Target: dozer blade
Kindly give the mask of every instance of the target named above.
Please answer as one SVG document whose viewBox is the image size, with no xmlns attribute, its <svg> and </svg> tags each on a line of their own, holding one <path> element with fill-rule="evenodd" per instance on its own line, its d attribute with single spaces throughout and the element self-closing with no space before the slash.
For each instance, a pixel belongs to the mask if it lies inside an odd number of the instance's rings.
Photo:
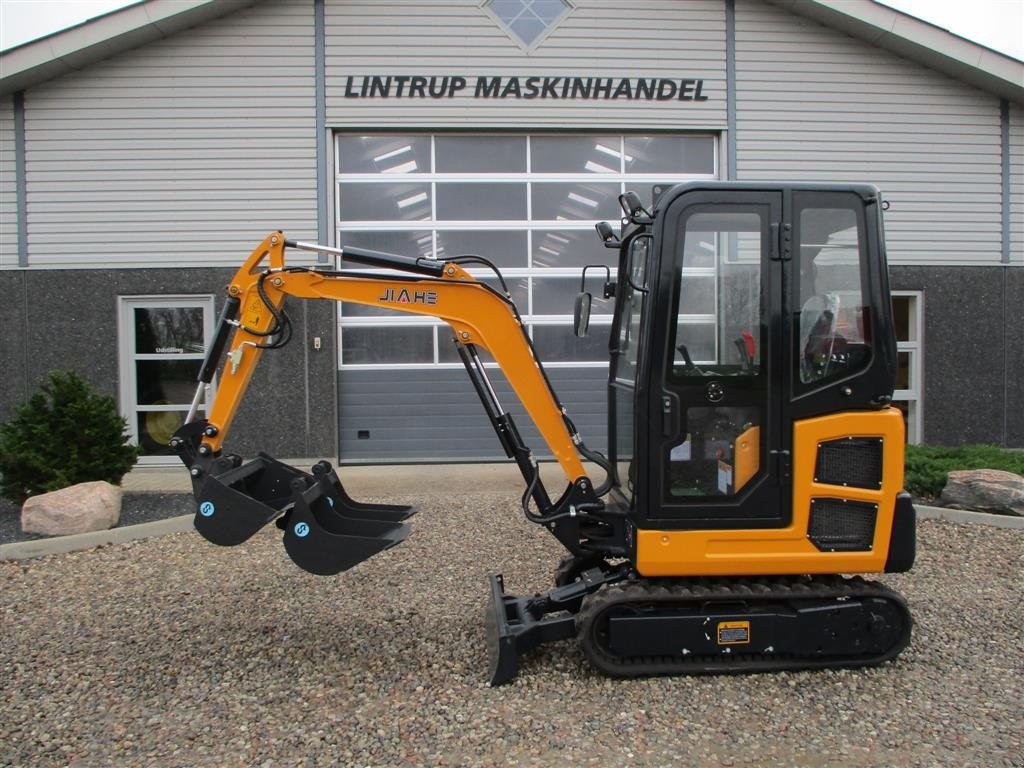
<svg viewBox="0 0 1024 768">
<path fill-rule="evenodd" d="M 491 600 L 486 610 L 485 627 L 489 661 L 489 685 L 496 686 L 512 681 L 518 675 L 518 657 L 543 643 L 572 638 L 575 634 L 575 617 L 563 612 L 553 616 L 535 615 L 530 606 L 532 599 L 505 595 L 503 577 L 499 574 L 490 576 Z"/>
<path fill-rule="evenodd" d="M 292 481 L 293 505 L 285 522 L 284 546 L 292 560 L 306 571 L 320 575 L 333 575 L 350 568 L 374 555 L 403 541 L 411 531 L 409 525 L 398 521 L 368 517 L 375 513 L 398 514 L 400 508 L 369 509 L 370 505 L 362 505 L 361 513 L 367 517 L 354 517 L 354 510 L 334 500 L 334 496 L 325 494 L 325 484 L 312 479 L 298 478 Z M 408 507 L 400 511 L 405 517 L 412 513 Z"/>
<path fill-rule="evenodd" d="M 292 500 L 291 481 L 308 475 L 265 454 L 260 454 L 256 459 L 219 474 L 209 474 L 196 491 L 197 510 L 194 520 L 195 529 L 207 540 L 220 546 L 232 546 L 244 542 L 280 514 Z"/>
</svg>

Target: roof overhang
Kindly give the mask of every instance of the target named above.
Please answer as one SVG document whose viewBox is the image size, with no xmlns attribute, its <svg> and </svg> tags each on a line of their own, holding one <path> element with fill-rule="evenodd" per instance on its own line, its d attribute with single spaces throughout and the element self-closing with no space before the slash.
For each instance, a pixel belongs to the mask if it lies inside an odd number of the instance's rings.
<svg viewBox="0 0 1024 768">
<path fill-rule="evenodd" d="M 1024 103 L 1024 62 L 972 42 L 943 29 L 871 0 L 766 0 L 773 4 L 896 54 L 1011 101 Z"/>
<path fill-rule="evenodd" d="M 0 95 L 11 93 L 62 75 L 119 53 L 174 34 L 188 28 L 255 4 L 258 0 L 141 0 L 134 4 L 76 26 L 3 52 L 0 56 Z M 1024 63 L 962 38 L 950 32 L 871 0 L 766 0 L 773 4 L 941 72 L 986 91 L 1018 103 L 1024 103 Z"/>
<path fill-rule="evenodd" d="M 15 47 L 0 54 L 0 95 L 5 95 L 65 74 L 120 53 L 172 35 L 183 30 L 254 4 L 257 0 L 145 0 L 46 37 Z"/>
</svg>

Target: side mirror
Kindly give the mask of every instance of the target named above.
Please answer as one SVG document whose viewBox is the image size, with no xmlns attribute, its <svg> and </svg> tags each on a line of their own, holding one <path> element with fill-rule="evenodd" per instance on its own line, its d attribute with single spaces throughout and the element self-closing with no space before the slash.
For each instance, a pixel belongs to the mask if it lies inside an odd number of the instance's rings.
<svg viewBox="0 0 1024 768">
<path fill-rule="evenodd" d="M 653 223 L 653 219 L 650 213 L 645 209 L 639 196 L 634 191 L 628 191 L 618 196 L 618 200 L 628 220 L 635 224 L 649 224 Z"/>
<path fill-rule="evenodd" d="M 576 297 L 574 309 L 574 332 L 577 337 L 582 338 L 587 337 L 591 309 L 592 297 L 589 292 L 581 292 Z"/>
<path fill-rule="evenodd" d="M 595 226 L 599 238 L 605 247 L 610 248 L 619 248 L 621 244 L 620 240 L 615 234 L 611 224 L 608 222 L 603 221 L 597 223 Z"/>
</svg>

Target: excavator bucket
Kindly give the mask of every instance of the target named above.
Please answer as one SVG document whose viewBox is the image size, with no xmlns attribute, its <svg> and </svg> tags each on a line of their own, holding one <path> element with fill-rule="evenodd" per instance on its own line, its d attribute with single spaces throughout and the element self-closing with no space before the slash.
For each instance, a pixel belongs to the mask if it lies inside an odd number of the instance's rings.
<svg viewBox="0 0 1024 768">
<path fill-rule="evenodd" d="M 279 516 L 292 501 L 291 481 L 306 476 L 302 471 L 278 461 L 262 453 L 250 462 L 237 465 L 222 474 L 208 474 L 196 492 L 198 506 L 194 521 L 195 528 L 208 541 L 221 546 L 235 546 L 247 540 L 264 526 Z"/>
<path fill-rule="evenodd" d="M 416 511 L 408 506 L 357 502 L 348 495 L 335 471 L 327 461 L 318 462 L 309 474 L 261 453 L 257 458 L 245 464 L 238 464 L 219 474 L 208 474 L 197 490 L 198 509 L 195 518 L 195 528 L 209 541 L 225 547 L 242 543 L 268 523 L 278 518 L 278 526 L 284 530 L 285 549 L 294 562 L 305 570 L 320 575 L 334 575 L 404 540 L 411 528 L 404 521 Z"/>
</svg>

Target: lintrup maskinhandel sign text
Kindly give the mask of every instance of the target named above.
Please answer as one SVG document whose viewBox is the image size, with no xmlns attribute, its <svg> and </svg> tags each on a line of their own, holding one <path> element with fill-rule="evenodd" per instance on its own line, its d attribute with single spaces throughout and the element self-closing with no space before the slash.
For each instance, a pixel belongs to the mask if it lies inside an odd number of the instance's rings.
<svg viewBox="0 0 1024 768">
<path fill-rule="evenodd" d="M 345 77 L 344 98 L 373 98 L 440 99 L 462 97 L 500 99 L 582 99 L 586 100 L 707 101 L 709 97 L 703 93 L 704 79 L 642 78 L 543 76 L 477 76 L 443 75 L 427 76 L 405 75 L 364 75 Z"/>
</svg>

